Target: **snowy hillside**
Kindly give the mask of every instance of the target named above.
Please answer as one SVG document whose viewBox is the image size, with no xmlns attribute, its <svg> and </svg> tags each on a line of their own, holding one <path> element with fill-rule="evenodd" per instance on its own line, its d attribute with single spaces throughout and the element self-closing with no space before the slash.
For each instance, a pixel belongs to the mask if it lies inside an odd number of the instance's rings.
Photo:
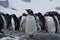
<svg viewBox="0 0 60 40">
<path fill-rule="evenodd" d="M 44 0 L 46 1 L 42 0 L 37 0 L 39 1 L 35 0 L 31 0 L 31 2 L 25 2 L 21 0 L 8 0 L 9 2 L 9 6 L 10 7 L 6 8 L 1 7 L 3 8 L 0 7 L 1 8 L 0 11 L 11 14 L 15 14 L 19 17 L 21 14 L 25 12 L 26 13 L 25 9 L 31 9 L 35 12 L 34 13 L 40 12 L 44 14 L 45 12 L 49 11 L 54 10 L 58 11 L 60 13 L 59 11 L 60 11 L 60 10 L 57 10 L 56 9 L 56 7 L 60 7 L 60 0 Z M 11 8 L 15 8 L 17 10 L 12 10 Z"/>
</svg>

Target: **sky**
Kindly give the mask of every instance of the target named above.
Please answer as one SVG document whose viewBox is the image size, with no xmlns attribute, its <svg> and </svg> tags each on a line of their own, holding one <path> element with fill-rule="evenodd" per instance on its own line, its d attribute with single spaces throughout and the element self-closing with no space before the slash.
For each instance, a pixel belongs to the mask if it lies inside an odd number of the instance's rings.
<svg viewBox="0 0 60 40">
<path fill-rule="evenodd" d="M 8 0 L 9 2 L 9 7 L 5 8 L 1 6 L 0 7 L 1 8 L 0 11 L 7 13 L 12 14 L 16 14 L 18 17 L 22 15 L 22 13 L 26 13 L 26 14 L 28 13 L 24 10 L 27 9 L 32 9 L 34 13 L 36 13 L 40 12 L 44 15 L 47 11 L 58 11 L 60 14 L 60 10 L 56 10 L 56 7 L 60 7 L 60 0 L 28 0 L 30 1 L 24 0 Z M 12 10 L 12 8 L 13 8 L 13 9 Z M 3 10 L 4 11 L 2 11 L 2 10 Z"/>
</svg>

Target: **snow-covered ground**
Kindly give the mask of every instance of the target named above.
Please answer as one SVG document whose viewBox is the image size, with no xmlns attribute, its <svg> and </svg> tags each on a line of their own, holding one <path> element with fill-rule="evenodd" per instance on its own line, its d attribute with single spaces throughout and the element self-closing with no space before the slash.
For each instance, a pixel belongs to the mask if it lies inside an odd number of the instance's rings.
<svg viewBox="0 0 60 40">
<path fill-rule="evenodd" d="M 32 9 L 34 13 L 41 12 L 43 14 L 48 11 L 53 11 L 51 10 L 58 11 L 60 14 L 60 10 L 56 10 L 56 7 L 60 7 L 60 0 L 51 0 L 53 1 L 47 0 L 31 0 L 31 2 L 25 2 L 21 0 L 8 0 L 9 2 L 9 6 L 10 7 L 6 8 L 0 6 L 0 11 L 11 14 L 15 14 L 19 17 L 21 15 L 23 14 L 21 13 L 25 13 L 23 12 L 28 13 L 24 10 L 27 9 Z M 15 8 L 17 10 L 12 10 L 11 8 Z"/>
<path fill-rule="evenodd" d="M 25 33 L 14 32 L 12 31 L 7 30 L 3 30 L 5 35 L 7 36 L 0 38 L 0 40 L 60 40 L 60 34 L 50 33 L 37 33 L 37 34 L 36 38 L 32 39 L 31 37 L 30 39 L 26 38 Z"/>
</svg>

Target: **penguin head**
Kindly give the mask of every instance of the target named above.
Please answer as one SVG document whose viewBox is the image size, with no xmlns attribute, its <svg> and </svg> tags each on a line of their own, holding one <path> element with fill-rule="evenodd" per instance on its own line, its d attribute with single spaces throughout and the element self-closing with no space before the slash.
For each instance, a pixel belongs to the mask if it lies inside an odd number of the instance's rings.
<svg viewBox="0 0 60 40">
<path fill-rule="evenodd" d="M 53 15 L 57 15 L 55 16 L 59 15 L 57 11 L 52 11 Z"/>
<path fill-rule="evenodd" d="M 53 16 L 53 14 L 50 10 L 49 12 L 45 12 L 47 13 L 43 15 L 47 16 Z"/>
<path fill-rule="evenodd" d="M 44 16 L 49 16 L 51 14 L 48 12 L 47 11 L 45 15 L 44 13 Z"/>
<path fill-rule="evenodd" d="M 41 16 L 42 16 L 42 13 L 38 12 L 38 15 Z"/>
<path fill-rule="evenodd" d="M 12 17 L 16 17 L 15 13 L 14 15 L 13 13 L 11 16 L 12 19 Z"/>
<path fill-rule="evenodd" d="M 33 11 L 30 9 L 26 9 L 26 10 L 28 14 L 29 15 L 33 15 Z"/>
<path fill-rule="evenodd" d="M 40 12 L 38 12 L 38 14 L 43 14 Z"/>
<path fill-rule="evenodd" d="M 13 16 L 15 16 L 15 14 L 10 15 Z"/>
<path fill-rule="evenodd" d="M 38 12 L 38 17 L 41 17 L 39 18 L 44 17 L 42 14 L 43 13 Z"/>
<path fill-rule="evenodd" d="M 35 16 L 37 17 L 38 15 L 36 12 Z"/>
<path fill-rule="evenodd" d="M 27 16 L 26 12 L 25 14 L 24 12 L 22 16 Z"/>
</svg>

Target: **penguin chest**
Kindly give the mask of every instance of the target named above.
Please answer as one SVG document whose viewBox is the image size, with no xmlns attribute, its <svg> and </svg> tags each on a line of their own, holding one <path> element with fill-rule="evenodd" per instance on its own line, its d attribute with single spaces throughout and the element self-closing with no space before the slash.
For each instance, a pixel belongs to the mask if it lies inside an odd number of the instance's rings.
<svg viewBox="0 0 60 40">
<path fill-rule="evenodd" d="M 53 18 L 48 16 L 49 17 L 45 17 L 46 21 L 47 30 L 51 33 L 55 33 L 56 27 L 55 29 L 55 24 L 53 20 Z"/>
<path fill-rule="evenodd" d="M 27 19 L 26 22 L 26 28 L 25 26 L 26 30 L 25 28 L 26 32 L 26 33 L 31 34 L 33 34 L 37 32 L 37 28 L 36 23 L 34 18 L 30 18 L 32 19 Z"/>
</svg>

